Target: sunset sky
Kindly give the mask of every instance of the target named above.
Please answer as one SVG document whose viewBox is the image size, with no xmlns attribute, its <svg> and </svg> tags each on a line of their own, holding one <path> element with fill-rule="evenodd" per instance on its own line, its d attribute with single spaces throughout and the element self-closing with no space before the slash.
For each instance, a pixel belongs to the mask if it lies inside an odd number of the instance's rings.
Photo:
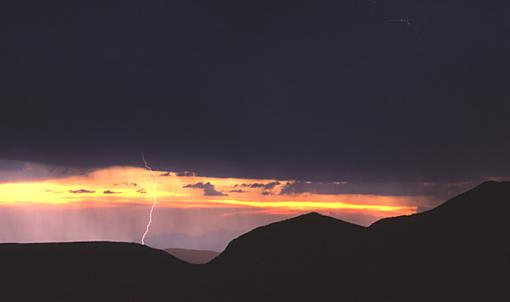
<svg viewBox="0 0 510 302">
<path fill-rule="evenodd" d="M 473 1 L 460 5 L 455 1 L 332 1 L 263 0 L 255 1 L 125 1 L 88 0 L 49 5 L 44 1 L 10 1 L 0 9 L 2 45 L 0 54 L 0 241 L 122 240 L 139 241 L 144 230 L 152 198 L 152 180 L 141 159 L 142 151 L 158 176 L 159 184 L 156 192 L 159 202 L 149 235 L 179 246 L 221 249 L 232 237 L 258 226 L 305 212 L 316 211 L 366 226 L 379 218 L 424 211 L 488 179 L 506 179 L 510 174 L 510 118 L 510 95 L 506 76 L 510 67 L 506 10 L 482 7 Z"/>
<path fill-rule="evenodd" d="M 380 218 L 411 214 L 431 208 L 447 197 L 469 187 L 473 182 L 443 184 L 434 183 L 376 184 L 362 186 L 344 181 L 323 182 L 271 179 L 228 178 L 199 176 L 194 172 L 153 171 L 154 176 L 144 167 L 117 166 L 97 169 L 79 170 L 26 162 L 4 161 L 0 176 L 0 215 L 3 226 L 0 232 L 0 241 L 65 241 L 88 240 L 116 240 L 139 241 L 148 220 L 149 210 L 155 194 L 158 201 L 148 238 L 152 236 L 166 236 L 169 245 L 199 248 L 220 249 L 233 237 L 260 225 L 308 212 L 315 211 L 366 226 Z"/>
</svg>

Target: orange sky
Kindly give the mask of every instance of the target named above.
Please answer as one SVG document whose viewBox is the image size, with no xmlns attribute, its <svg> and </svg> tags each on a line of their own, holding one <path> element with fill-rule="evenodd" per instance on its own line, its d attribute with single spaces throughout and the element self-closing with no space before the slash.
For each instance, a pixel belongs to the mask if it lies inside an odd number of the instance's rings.
<svg viewBox="0 0 510 302">
<path fill-rule="evenodd" d="M 284 195 L 280 194 L 281 188 L 289 181 L 262 179 L 217 178 L 193 176 L 178 176 L 174 172 L 154 171 L 158 177 L 158 183 L 156 193 L 159 202 L 158 207 L 175 208 L 208 207 L 223 208 L 221 207 L 258 208 L 278 212 L 282 210 L 289 212 L 341 210 L 367 212 L 374 216 L 392 216 L 410 214 L 416 211 L 413 201 L 419 202 L 422 197 L 339 194 L 332 195 L 308 193 Z M 63 207 L 98 207 L 129 203 L 149 205 L 152 201 L 152 193 L 153 179 L 146 169 L 132 167 L 112 167 L 94 171 L 84 175 L 25 182 L 9 182 L 0 184 L 0 204 L 36 203 L 41 204 L 57 204 Z M 208 193 L 202 188 L 208 186 L 212 191 Z M 263 188 L 262 187 L 271 183 L 275 185 Z"/>
<path fill-rule="evenodd" d="M 195 176 L 191 173 L 186 174 L 164 171 L 154 171 L 158 181 L 156 196 L 159 201 L 148 237 L 169 234 L 168 247 L 198 248 L 220 250 L 234 237 L 255 227 L 304 213 L 315 211 L 354 223 L 367 225 L 381 218 L 415 213 L 419 205 L 429 203 L 430 196 L 398 196 L 355 194 L 319 194 L 313 191 L 297 194 L 283 189 L 295 183 L 291 180 L 222 178 Z M 68 175 L 59 170 L 55 173 L 40 173 L 38 166 L 27 165 L 24 173 L 11 180 L 4 178 L 0 185 L 0 242 L 56 241 L 103 240 L 138 241 L 146 225 L 151 204 L 154 180 L 148 170 L 137 167 L 113 167 L 95 170 L 87 173 Z M 348 185 L 339 181 L 335 186 Z"/>
</svg>

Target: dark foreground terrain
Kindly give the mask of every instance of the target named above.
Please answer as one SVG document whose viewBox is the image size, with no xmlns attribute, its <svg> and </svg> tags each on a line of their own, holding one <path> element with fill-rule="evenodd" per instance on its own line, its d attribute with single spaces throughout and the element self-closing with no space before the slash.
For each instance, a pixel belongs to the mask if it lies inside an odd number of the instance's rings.
<svg viewBox="0 0 510 302">
<path fill-rule="evenodd" d="M 162 251 L 134 244 L 100 242 L 96 243 L 0 244 L 0 301 L 331 301 L 510 301 L 510 183 L 487 182 L 446 202 L 433 210 L 419 214 L 381 220 L 368 227 L 362 227 L 314 213 L 304 215 L 258 228 L 232 241 L 224 252 L 207 265 L 190 265 Z"/>
</svg>

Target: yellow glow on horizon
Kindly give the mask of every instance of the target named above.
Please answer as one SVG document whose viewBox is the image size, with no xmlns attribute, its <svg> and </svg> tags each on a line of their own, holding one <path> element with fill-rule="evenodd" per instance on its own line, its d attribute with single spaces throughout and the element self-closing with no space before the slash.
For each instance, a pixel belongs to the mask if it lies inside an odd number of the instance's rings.
<svg viewBox="0 0 510 302">
<path fill-rule="evenodd" d="M 397 206 L 375 205 L 368 205 L 352 204 L 341 202 L 334 202 L 336 201 L 328 202 L 304 201 L 280 201 L 276 202 L 254 201 L 244 201 L 228 199 L 226 200 L 221 200 L 219 203 L 231 205 L 239 205 L 255 207 L 270 208 L 283 208 L 299 210 L 318 210 L 322 209 L 333 210 L 363 210 L 387 212 L 404 212 L 408 214 L 415 213 L 417 207 L 411 206 Z"/>
<path fill-rule="evenodd" d="M 250 207 L 278 211 L 282 210 L 297 211 L 330 210 L 375 213 L 379 216 L 394 216 L 416 213 L 416 205 L 423 197 L 369 195 L 353 194 L 319 194 L 309 193 L 285 195 L 279 194 L 282 187 L 292 181 L 268 179 L 219 178 L 198 176 L 177 176 L 174 172 L 154 171 L 159 177 L 157 194 L 160 207 L 179 208 L 208 207 L 224 208 L 231 207 Z M 151 194 L 152 178 L 145 169 L 134 167 L 111 167 L 94 171 L 87 174 L 62 178 L 48 179 L 40 181 L 0 183 L 0 205 L 12 205 L 27 203 L 85 207 L 90 206 L 105 206 L 131 204 L 148 204 L 152 202 Z M 278 182 L 278 184 L 264 190 L 257 187 L 250 187 L 249 184 L 266 185 Z M 204 194 L 203 185 L 213 188 L 215 194 Z M 197 183 L 201 183 L 202 188 L 198 187 Z"/>
</svg>

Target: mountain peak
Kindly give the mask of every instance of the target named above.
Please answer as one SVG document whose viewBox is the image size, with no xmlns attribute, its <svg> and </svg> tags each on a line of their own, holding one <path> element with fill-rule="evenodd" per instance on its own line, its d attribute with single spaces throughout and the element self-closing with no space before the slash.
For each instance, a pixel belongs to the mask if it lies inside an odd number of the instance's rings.
<svg viewBox="0 0 510 302">
<path fill-rule="evenodd" d="M 473 188 L 459 195 L 452 198 L 440 205 L 428 211 L 406 216 L 386 218 L 377 221 L 370 226 L 371 230 L 389 227 L 403 229 L 400 225 L 402 223 L 410 223 L 415 227 L 425 225 L 429 228 L 436 227 L 440 230 L 445 230 L 452 227 L 462 228 L 464 226 L 476 223 L 480 223 L 485 226 L 496 225 L 502 221 L 506 221 L 506 213 L 510 212 L 510 182 L 506 181 L 491 181 L 484 182 Z M 494 228 L 504 228 L 500 225 Z M 408 225 L 407 230 L 412 226 Z"/>
<path fill-rule="evenodd" d="M 311 212 L 307 213 L 293 217 L 287 220 L 309 220 L 326 219 L 330 219 L 333 217 L 326 216 L 321 214 L 317 212 Z"/>
<path fill-rule="evenodd" d="M 495 189 L 503 189 L 510 190 L 510 181 L 501 181 L 493 180 L 489 180 L 480 184 L 476 187 L 474 189 L 494 190 Z"/>
<path fill-rule="evenodd" d="M 278 222 L 276 223 L 330 223 L 344 225 L 349 225 L 353 226 L 357 228 L 361 227 L 361 226 L 354 224 L 335 218 L 331 216 L 324 215 L 317 212 L 311 212 L 304 214 L 290 218 L 289 219 Z"/>
<path fill-rule="evenodd" d="M 486 208 L 490 205 L 499 204 L 502 202 L 507 200 L 510 195 L 510 182 L 506 181 L 497 181 L 491 180 L 482 183 L 472 189 L 465 192 L 447 201 L 431 211 L 438 211 L 451 206 L 466 207 L 476 207 L 479 209 Z"/>
<path fill-rule="evenodd" d="M 299 216 L 309 217 L 320 216 L 325 216 L 317 212 L 310 212 L 302 215 Z"/>
<path fill-rule="evenodd" d="M 353 224 L 314 212 L 305 214 L 257 228 L 231 241 L 223 253 L 213 260 L 213 262 L 234 263 L 274 263 L 280 265 L 299 262 L 299 253 L 310 254 L 320 253 L 316 246 L 332 246 L 331 251 L 337 251 L 341 249 L 348 250 L 357 242 L 365 228 L 361 226 Z M 317 257 L 331 260 L 335 256 L 326 254 Z M 337 239 L 342 241 L 341 248 L 337 246 Z"/>
</svg>

